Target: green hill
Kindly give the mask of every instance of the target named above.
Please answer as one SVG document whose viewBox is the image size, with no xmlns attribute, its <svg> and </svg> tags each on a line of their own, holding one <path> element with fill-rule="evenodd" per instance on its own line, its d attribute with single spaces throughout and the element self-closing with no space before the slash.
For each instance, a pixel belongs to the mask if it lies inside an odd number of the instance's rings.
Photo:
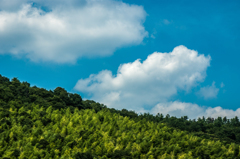
<svg viewBox="0 0 240 159">
<path fill-rule="evenodd" d="M 168 115 L 165 117 L 161 114 L 154 116 L 150 114 L 143 114 L 139 115 L 132 111 L 111 109 L 102 104 L 89 100 L 83 101 L 80 95 L 70 93 L 59 87 L 53 91 L 35 87 L 30 87 L 30 84 L 26 82 L 21 82 L 14 77 L 11 81 L 7 78 L 0 75 L 0 158 L 7 159 L 18 158 L 25 159 L 29 158 L 33 159 L 42 158 L 51 159 L 60 158 L 64 159 L 69 158 L 83 159 L 100 158 L 104 159 L 109 158 L 115 159 L 120 158 L 157 158 L 185 159 L 197 158 L 201 159 L 220 158 L 229 158 L 236 159 L 240 158 L 240 134 L 240 123 L 237 117 L 230 119 L 220 117 L 216 119 L 208 118 L 204 118 L 196 120 L 188 120 L 186 116 L 181 118 L 172 117 Z"/>
</svg>

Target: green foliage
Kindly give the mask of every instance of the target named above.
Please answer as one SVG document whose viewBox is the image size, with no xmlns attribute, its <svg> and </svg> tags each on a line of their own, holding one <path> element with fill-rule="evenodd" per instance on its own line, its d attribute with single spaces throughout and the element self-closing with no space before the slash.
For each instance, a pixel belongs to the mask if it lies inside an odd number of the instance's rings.
<svg viewBox="0 0 240 159">
<path fill-rule="evenodd" d="M 6 126 L 1 134 L 0 144 L 1 148 L 1 157 L 10 158 L 66 158 L 125 158 L 190 158 L 219 158 L 223 157 L 230 158 L 235 158 L 239 156 L 239 145 L 234 144 L 226 145 L 219 141 L 215 141 L 195 136 L 185 131 L 180 131 L 169 127 L 162 123 L 150 122 L 146 120 L 141 120 L 136 122 L 128 117 L 124 117 L 115 113 L 111 113 L 107 108 L 96 113 L 93 109 L 78 110 L 76 107 L 73 114 L 68 107 L 62 111 L 51 111 L 51 118 L 55 118 L 49 123 L 43 126 L 42 120 L 51 109 L 47 109 L 39 108 L 38 113 L 45 112 L 43 116 L 39 116 L 39 119 L 35 121 L 31 119 L 33 124 L 28 127 L 31 130 L 23 130 L 26 125 L 21 124 L 22 120 L 18 120 L 14 125 L 13 118 L 5 118 L 0 121 Z M 32 117 L 37 111 L 30 110 L 24 115 Z M 104 120 L 100 122 L 101 116 L 104 116 Z M 22 117 L 19 112 L 17 119 Z M 26 111 L 21 107 L 20 112 Z M 61 115 L 61 118 L 56 117 Z"/>
<path fill-rule="evenodd" d="M 218 158 L 240 158 L 240 147 L 238 143 L 240 142 L 240 126 L 238 118 L 229 119 L 220 117 L 216 119 L 209 118 L 205 119 L 204 117 L 197 120 L 188 120 L 187 116 L 180 118 L 172 117 L 168 114 L 165 118 L 161 113 L 155 116 L 146 113 L 139 115 L 132 111 L 110 109 L 103 105 L 90 100 L 82 101 L 82 97 L 77 94 L 69 93 L 62 88 L 58 87 L 53 91 L 49 91 L 35 87 L 31 87 L 27 82 L 21 82 L 15 78 L 10 81 L 6 78 L 0 75 L 0 158 L 18 158 L 22 159 L 27 158 L 55 158 L 98 159 L 105 159 L 112 158 L 117 159 L 123 158 L 127 159 L 134 158 L 147 158 L 151 159 L 170 158 L 188 159 L 195 158 L 203 159 Z"/>
</svg>

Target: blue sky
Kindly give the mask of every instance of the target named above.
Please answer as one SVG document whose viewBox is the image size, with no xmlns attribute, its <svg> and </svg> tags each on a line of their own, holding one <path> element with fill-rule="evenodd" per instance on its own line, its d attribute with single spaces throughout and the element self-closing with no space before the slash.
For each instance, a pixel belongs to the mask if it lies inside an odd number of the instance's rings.
<svg viewBox="0 0 240 159">
<path fill-rule="evenodd" d="M 27 81 L 33 85 L 52 90 L 59 86 L 70 92 L 78 93 L 85 99 L 92 99 L 117 109 L 127 108 L 139 112 L 161 113 L 179 117 L 185 115 L 194 118 L 201 116 L 226 116 L 230 118 L 240 114 L 238 98 L 240 87 L 239 83 L 240 35 L 239 1 L 153 1 L 134 0 L 115 1 L 111 0 L 99 1 L 88 0 L 84 1 L 71 0 L 67 1 L 27 0 L 20 1 L 14 0 L 0 0 L 0 74 L 9 78 L 17 77 L 21 81 Z"/>
</svg>

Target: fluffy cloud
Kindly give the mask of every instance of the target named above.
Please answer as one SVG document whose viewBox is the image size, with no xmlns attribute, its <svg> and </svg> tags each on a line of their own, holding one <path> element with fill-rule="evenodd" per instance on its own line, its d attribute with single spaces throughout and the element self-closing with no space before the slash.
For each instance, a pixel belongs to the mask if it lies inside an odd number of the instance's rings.
<svg viewBox="0 0 240 159">
<path fill-rule="evenodd" d="M 210 66 L 210 56 L 205 56 L 202 54 L 198 54 L 198 52 L 187 48 L 181 45 L 182 46 L 175 47 L 171 53 L 165 53 L 155 52 L 148 56 L 146 60 L 142 62 L 138 59 L 131 63 L 127 63 L 120 65 L 116 75 L 112 75 L 112 72 L 108 70 L 104 70 L 97 74 L 92 74 L 88 79 L 81 79 L 76 83 L 75 89 L 81 92 L 89 93 L 92 97 L 95 100 L 105 104 L 109 107 L 113 107 L 119 109 L 125 108 L 135 110 L 139 110 L 150 109 L 158 103 L 161 102 L 166 102 L 180 90 L 190 91 L 192 87 L 194 87 L 205 79 L 207 66 Z"/>
<path fill-rule="evenodd" d="M 172 52 L 166 53 L 155 52 L 147 57 L 147 59 L 142 62 L 138 59 L 131 63 L 127 63 L 120 65 L 116 75 L 113 75 L 111 71 L 107 70 L 103 70 L 97 74 L 92 74 L 88 79 L 80 79 L 75 86 L 75 90 L 89 94 L 92 98 L 92 99 L 111 107 L 118 109 L 126 109 L 133 110 L 138 113 L 145 113 L 149 112 L 152 114 L 162 113 L 164 115 L 171 114 L 169 115 L 179 117 L 187 115 L 190 119 L 196 119 L 203 116 L 208 117 L 216 118 L 219 116 L 231 118 L 236 116 L 240 117 L 240 108 L 236 110 L 224 109 L 219 106 L 215 107 L 200 106 L 197 104 L 178 101 L 170 101 L 172 96 L 176 94 L 180 90 L 190 91 L 194 87 L 200 82 L 203 82 L 206 76 L 206 70 L 210 65 L 211 57 L 200 54 L 196 51 L 188 49 L 184 46 L 179 46 L 174 48 Z M 215 82 L 213 82 L 212 86 L 208 86 L 201 89 L 203 94 L 207 97 L 212 97 L 216 95 L 216 91 Z"/>
<path fill-rule="evenodd" d="M 215 83 L 214 81 L 211 86 L 202 87 L 199 92 L 196 93 L 197 95 L 203 97 L 205 99 L 216 98 L 219 91 L 219 90 L 220 89 L 216 88 Z M 222 87 L 222 84 L 221 85 Z"/>
<path fill-rule="evenodd" d="M 152 108 L 150 112 L 155 115 L 158 113 L 162 113 L 164 115 L 171 114 L 169 115 L 179 117 L 187 115 L 190 119 L 196 119 L 199 117 L 201 118 L 202 116 L 207 117 L 216 118 L 220 116 L 223 117 L 227 116 L 229 118 L 233 118 L 236 116 L 240 117 L 240 109 L 239 107 L 236 111 L 228 109 L 224 109 L 219 106 L 212 108 L 213 107 L 200 106 L 196 104 L 191 103 L 187 103 L 178 101 L 176 101 L 172 102 L 159 103 L 154 107 Z M 142 110 L 139 112 L 147 112 L 146 110 Z"/>
<path fill-rule="evenodd" d="M 97 1 L 93 0 L 79 1 L 75 0 L 63 1 L 33 0 L 34 3 L 30 3 L 26 0 L 21 1 L 15 0 L 0 0 L 0 54 L 11 54 L 19 56 L 25 56 L 33 61 L 50 61 L 60 63 L 74 63 L 79 58 L 84 57 L 105 56 L 110 55 L 118 48 L 123 46 L 139 44 L 142 42 L 143 38 L 148 35 L 143 26 L 146 14 L 142 6 L 131 5 L 121 2 L 107 0 L 105 1 Z M 48 8 L 49 11 L 42 9 L 43 7 Z"/>
</svg>

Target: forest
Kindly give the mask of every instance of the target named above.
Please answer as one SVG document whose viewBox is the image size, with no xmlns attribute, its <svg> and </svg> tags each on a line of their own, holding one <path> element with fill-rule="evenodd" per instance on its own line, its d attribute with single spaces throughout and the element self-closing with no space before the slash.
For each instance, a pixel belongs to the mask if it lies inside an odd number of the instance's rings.
<svg viewBox="0 0 240 159">
<path fill-rule="evenodd" d="M 193 120 L 185 116 L 177 118 L 168 114 L 165 116 L 160 113 L 155 116 L 149 113 L 139 114 L 135 112 L 124 109 L 120 110 L 109 108 L 105 105 L 91 100 L 83 100 L 79 94 L 73 93 L 68 93 L 64 88 L 58 87 L 54 90 L 48 90 L 34 86 L 30 86 L 29 82 L 20 82 L 17 78 L 9 79 L 0 75 L 0 158 L 5 159 L 39 159 L 43 158 L 48 159 L 116 159 L 189 159 L 212 159 L 219 158 L 240 159 L 240 122 L 238 117 L 230 119 L 219 117 L 215 119 L 210 117 L 204 117 Z"/>
</svg>

